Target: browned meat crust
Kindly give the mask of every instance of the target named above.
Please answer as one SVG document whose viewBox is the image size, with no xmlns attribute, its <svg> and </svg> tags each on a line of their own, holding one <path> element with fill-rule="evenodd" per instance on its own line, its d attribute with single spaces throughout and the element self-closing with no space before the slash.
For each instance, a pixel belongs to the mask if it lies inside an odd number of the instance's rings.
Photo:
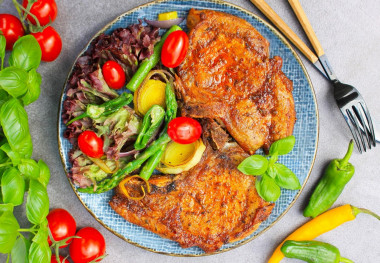
<svg viewBox="0 0 380 263">
<path fill-rule="evenodd" d="M 281 70 L 283 60 L 279 57 L 269 58 L 269 42 L 261 36 L 259 32 L 246 21 L 240 18 L 224 13 L 208 10 L 192 10 L 188 14 L 188 26 L 191 30 L 189 36 L 190 41 L 189 50 L 185 60 L 179 67 L 176 82 L 176 90 L 181 102 L 182 115 L 198 118 L 216 118 L 222 121 L 228 131 L 244 150 L 252 154 L 261 147 L 268 149 L 272 141 L 291 135 L 295 121 L 294 101 L 292 94 L 292 83 Z"/>
<path fill-rule="evenodd" d="M 203 135 L 207 147 L 200 163 L 189 171 L 176 176 L 169 175 L 153 177 L 150 182 L 152 189 L 150 194 L 140 201 L 129 200 L 117 189 L 117 193 L 110 202 L 111 207 L 128 221 L 143 227 L 163 237 L 176 241 L 184 248 L 198 246 L 206 252 L 212 252 L 218 250 L 223 244 L 240 240 L 251 234 L 270 214 L 275 205 L 264 201 L 258 196 L 255 187 L 255 177 L 244 175 L 235 168 L 248 155 L 235 143 L 227 143 L 226 135 L 220 127 L 214 123 L 210 123 L 203 127 L 207 132 Z M 140 181 L 131 181 L 125 186 L 132 194 L 140 188 Z M 216 149 L 212 148 L 212 144 Z"/>
<path fill-rule="evenodd" d="M 188 17 L 190 45 L 186 59 L 179 67 L 175 85 L 182 114 L 197 118 L 205 119 L 203 139 L 207 147 L 200 163 L 189 171 L 176 176 L 166 175 L 153 177 L 150 181 L 152 192 L 140 201 L 129 200 L 117 189 L 116 194 L 110 202 L 111 207 L 128 221 L 143 227 L 163 237 L 176 241 L 184 248 L 198 246 L 206 252 L 217 251 L 223 244 L 240 240 L 251 234 L 270 214 L 274 205 L 261 199 L 255 188 L 255 177 L 242 174 L 237 169 L 237 165 L 245 158 L 260 148 L 268 149 L 273 141 L 291 135 L 295 121 L 294 101 L 292 94 L 292 83 L 281 70 L 283 60 L 279 57 L 269 58 L 269 43 L 247 21 L 228 14 L 207 10 L 191 10 Z M 142 184 L 137 180 L 131 181 L 126 185 L 129 192 L 140 195 L 139 188 Z M 230 138 L 224 129 L 236 140 L 238 144 L 229 142 Z"/>
</svg>

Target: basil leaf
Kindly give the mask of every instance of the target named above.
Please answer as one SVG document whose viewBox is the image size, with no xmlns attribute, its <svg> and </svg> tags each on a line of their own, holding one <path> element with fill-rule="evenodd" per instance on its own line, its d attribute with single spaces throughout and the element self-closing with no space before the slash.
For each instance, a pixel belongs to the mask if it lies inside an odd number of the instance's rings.
<svg viewBox="0 0 380 263">
<path fill-rule="evenodd" d="M 272 178 L 265 174 L 262 177 L 257 179 L 255 185 L 258 193 L 265 201 L 270 202 L 274 202 L 279 198 L 281 194 L 281 190 L 280 188 Z"/>
<path fill-rule="evenodd" d="M 1 150 L 5 152 L 7 156 L 11 159 L 13 165 L 16 166 L 20 163 L 21 159 L 20 155 L 17 152 L 13 151 L 8 143 L 6 143 L 0 147 Z"/>
<path fill-rule="evenodd" d="M 12 168 L 7 169 L 4 173 L 1 179 L 1 188 L 3 200 L 6 203 L 10 203 L 16 206 L 20 205 L 24 202 L 25 184 L 24 178 L 22 177 L 20 173 L 16 168 L 12 167 Z"/>
<path fill-rule="evenodd" d="M 1 164 L 5 163 L 8 159 L 8 156 L 5 151 L 4 152 L 1 148 L 4 144 L 7 144 L 7 142 L 5 138 L 1 139 L 3 140 L 0 140 L 0 164 Z"/>
<path fill-rule="evenodd" d="M 258 155 L 252 155 L 241 162 L 238 167 L 238 170 L 245 174 L 250 175 L 259 175 L 264 174 L 268 167 L 268 161 L 264 156 Z"/>
<path fill-rule="evenodd" d="M 0 88 L 0 108 L 1 108 L 3 104 L 7 101 L 8 101 L 10 96 L 9 95 L 6 91 L 1 88 L 1 85 Z"/>
<path fill-rule="evenodd" d="M 25 70 L 28 71 L 34 68 L 38 67 L 41 61 L 41 49 L 36 39 L 32 35 L 28 35 L 20 38 L 14 44 L 12 52 L 9 59 L 9 64 Z"/>
<path fill-rule="evenodd" d="M 13 212 L 14 206 L 11 204 L 0 204 L 0 216 L 2 213 L 9 212 Z"/>
<path fill-rule="evenodd" d="M 277 175 L 275 178 L 277 185 L 283 188 L 292 190 L 296 190 L 301 188 L 300 182 L 299 181 L 297 177 L 289 168 L 282 164 L 278 163 L 277 162 L 274 166 L 276 170 Z"/>
<path fill-rule="evenodd" d="M 36 161 L 35 161 L 32 159 L 22 159 L 20 165 L 19 163 L 18 168 L 22 174 L 26 176 L 27 178 L 38 179 L 40 175 L 40 168 Z"/>
<path fill-rule="evenodd" d="M 18 99 L 11 99 L 3 104 L 0 111 L 0 119 L 2 128 L 10 146 L 11 146 L 12 150 L 19 153 L 22 157 L 31 158 L 33 148 L 32 141 L 29 131 L 28 118 L 27 114 L 25 110 L 21 104 Z"/>
<path fill-rule="evenodd" d="M 24 94 L 27 90 L 28 73 L 24 70 L 20 68 L 14 67 L 8 67 L 0 71 L 0 86 L 12 96 L 16 98 Z"/>
<path fill-rule="evenodd" d="M 41 76 L 35 69 L 32 69 L 28 74 L 27 90 L 25 94 L 21 99 L 22 100 L 24 105 L 28 105 L 37 100 L 40 94 Z"/>
<path fill-rule="evenodd" d="M 46 187 L 47 187 L 48 184 L 50 179 L 50 172 L 49 168 L 46 163 L 42 160 L 39 160 L 38 164 L 40 172 L 38 180 L 40 183 Z"/>
<path fill-rule="evenodd" d="M 0 211 L 0 253 L 4 253 L 5 254 L 10 253 L 16 241 L 18 234 L 18 230 L 20 227 L 16 219 L 13 214 L 13 209 L 12 207 L 12 211 L 6 210 L 10 208 L 8 207 L 2 207 Z"/>
<path fill-rule="evenodd" d="M 0 52 L 1 68 L 0 67 L 1 71 L 3 68 L 5 55 L 6 41 L 6 40 L 4 36 L 0 30 Z"/>
<path fill-rule="evenodd" d="M 30 241 L 26 239 L 21 235 L 20 235 L 11 251 L 11 257 L 12 263 L 28 263 L 29 261 L 29 257 L 28 257 L 30 245 Z"/>
<path fill-rule="evenodd" d="M 269 164 L 267 171 L 266 170 L 267 175 L 274 179 L 277 175 L 277 172 L 275 167 L 274 164 Z"/>
<path fill-rule="evenodd" d="M 51 250 L 47 241 L 48 233 L 47 228 L 43 227 L 41 227 L 36 235 L 33 239 L 33 241 L 29 249 L 29 261 L 35 263 L 43 263 L 50 262 L 51 258 Z"/>
<path fill-rule="evenodd" d="M 292 135 L 274 142 L 271 146 L 269 152 L 270 155 L 274 155 L 276 153 L 279 155 L 285 155 L 292 151 L 293 148 L 295 144 L 295 137 Z"/>
<path fill-rule="evenodd" d="M 46 188 L 37 180 L 31 179 L 29 185 L 29 191 L 26 204 L 26 214 L 29 221 L 34 224 L 39 224 L 43 222 L 47 215 L 49 211 L 49 200 Z"/>
</svg>

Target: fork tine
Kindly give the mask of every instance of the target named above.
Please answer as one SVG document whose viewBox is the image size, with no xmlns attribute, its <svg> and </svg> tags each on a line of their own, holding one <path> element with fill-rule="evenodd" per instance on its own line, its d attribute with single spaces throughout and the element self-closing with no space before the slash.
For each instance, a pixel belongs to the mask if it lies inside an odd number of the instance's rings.
<svg viewBox="0 0 380 263">
<path fill-rule="evenodd" d="M 360 123 L 359 124 L 361 123 L 363 127 L 363 131 L 360 127 L 359 129 L 360 133 L 364 133 L 367 140 L 369 149 L 371 149 L 372 144 L 371 142 L 371 138 L 370 138 L 368 126 L 363 117 L 362 112 L 361 114 L 361 109 L 357 107 L 359 105 L 357 105 L 352 106 L 352 107 L 355 113 L 357 118 L 358 118 Z"/>
<path fill-rule="evenodd" d="M 376 147 L 376 141 L 374 129 L 370 114 L 369 113 L 368 109 L 365 103 L 359 102 L 366 117 L 368 124 L 369 124 L 370 134 L 371 137 L 373 142 L 372 143 L 373 146 Z"/>
<path fill-rule="evenodd" d="M 355 121 L 351 113 L 347 108 L 346 111 L 346 112 L 349 118 L 350 119 L 348 120 L 346 121 L 350 129 L 353 136 L 358 149 L 361 154 L 362 152 L 361 146 L 356 134 L 357 130 L 354 129 L 358 127 L 357 126 L 353 127 L 352 124 L 356 125 L 355 124 Z M 349 120 L 350 120 L 352 121 L 350 122 Z"/>
<path fill-rule="evenodd" d="M 356 131 L 362 143 L 362 147 L 365 153 L 367 149 L 365 141 L 363 136 L 363 132 L 360 128 L 359 123 L 359 121 L 355 113 L 354 107 L 352 105 L 352 108 L 353 112 L 349 110 L 352 118 L 353 118 L 354 124 L 355 129 L 356 127 Z"/>
</svg>

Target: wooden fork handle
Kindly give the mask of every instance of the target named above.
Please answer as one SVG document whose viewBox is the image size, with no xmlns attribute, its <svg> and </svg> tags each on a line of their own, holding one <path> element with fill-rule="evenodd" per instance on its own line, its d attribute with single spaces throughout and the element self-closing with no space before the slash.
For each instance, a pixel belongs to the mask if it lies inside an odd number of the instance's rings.
<svg viewBox="0 0 380 263">
<path fill-rule="evenodd" d="M 288 0 L 288 1 L 297 17 L 300 23 L 308 37 L 318 57 L 320 57 L 324 55 L 324 51 L 312 27 L 310 22 L 307 17 L 299 1 L 300 0 Z"/>
<path fill-rule="evenodd" d="M 249 0 L 276 26 L 302 53 L 303 53 L 307 59 L 309 59 L 312 63 L 316 63 L 318 60 L 318 58 L 294 32 L 277 14 L 265 1 L 266 0 Z"/>
</svg>

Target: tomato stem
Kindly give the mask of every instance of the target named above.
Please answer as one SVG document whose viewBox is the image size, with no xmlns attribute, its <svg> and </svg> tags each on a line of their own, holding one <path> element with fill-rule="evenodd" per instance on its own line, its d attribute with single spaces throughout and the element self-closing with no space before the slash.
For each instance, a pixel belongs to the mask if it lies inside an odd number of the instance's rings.
<svg viewBox="0 0 380 263">
<path fill-rule="evenodd" d="M 38 30 L 36 31 L 40 32 L 44 30 L 43 29 L 46 27 L 41 27 L 40 23 L 36 16 L 30 12 L 30 9 L 32 4 L 28 2 L 27 8 L 25 9 L 21 4 L 16 1 L 18 0 L 13 0 L 13 1 L 15 5 L 17 10 L 17 5 L 24 13 L 24 14 L 23 18 L 21 22 L 25 21 L 28 14 L 29 15 L 36 21 L 36 27 Z M 36 30 L 31 30 L 32 26 L 31 24 L 29 30 L 30 32 L 34 31 L 33 32 Z"/>
<path fill-rule="evenodd" d="M 19 7 L 19 2 L 18 4 L 17 0 L 12 0 L 16 9 L 18 13 L 18 15 L 19 17 L 25 32 L 29 31 L 28 30 L 24 22 L 24 18 L 21 11 Z"/>
</svg>

